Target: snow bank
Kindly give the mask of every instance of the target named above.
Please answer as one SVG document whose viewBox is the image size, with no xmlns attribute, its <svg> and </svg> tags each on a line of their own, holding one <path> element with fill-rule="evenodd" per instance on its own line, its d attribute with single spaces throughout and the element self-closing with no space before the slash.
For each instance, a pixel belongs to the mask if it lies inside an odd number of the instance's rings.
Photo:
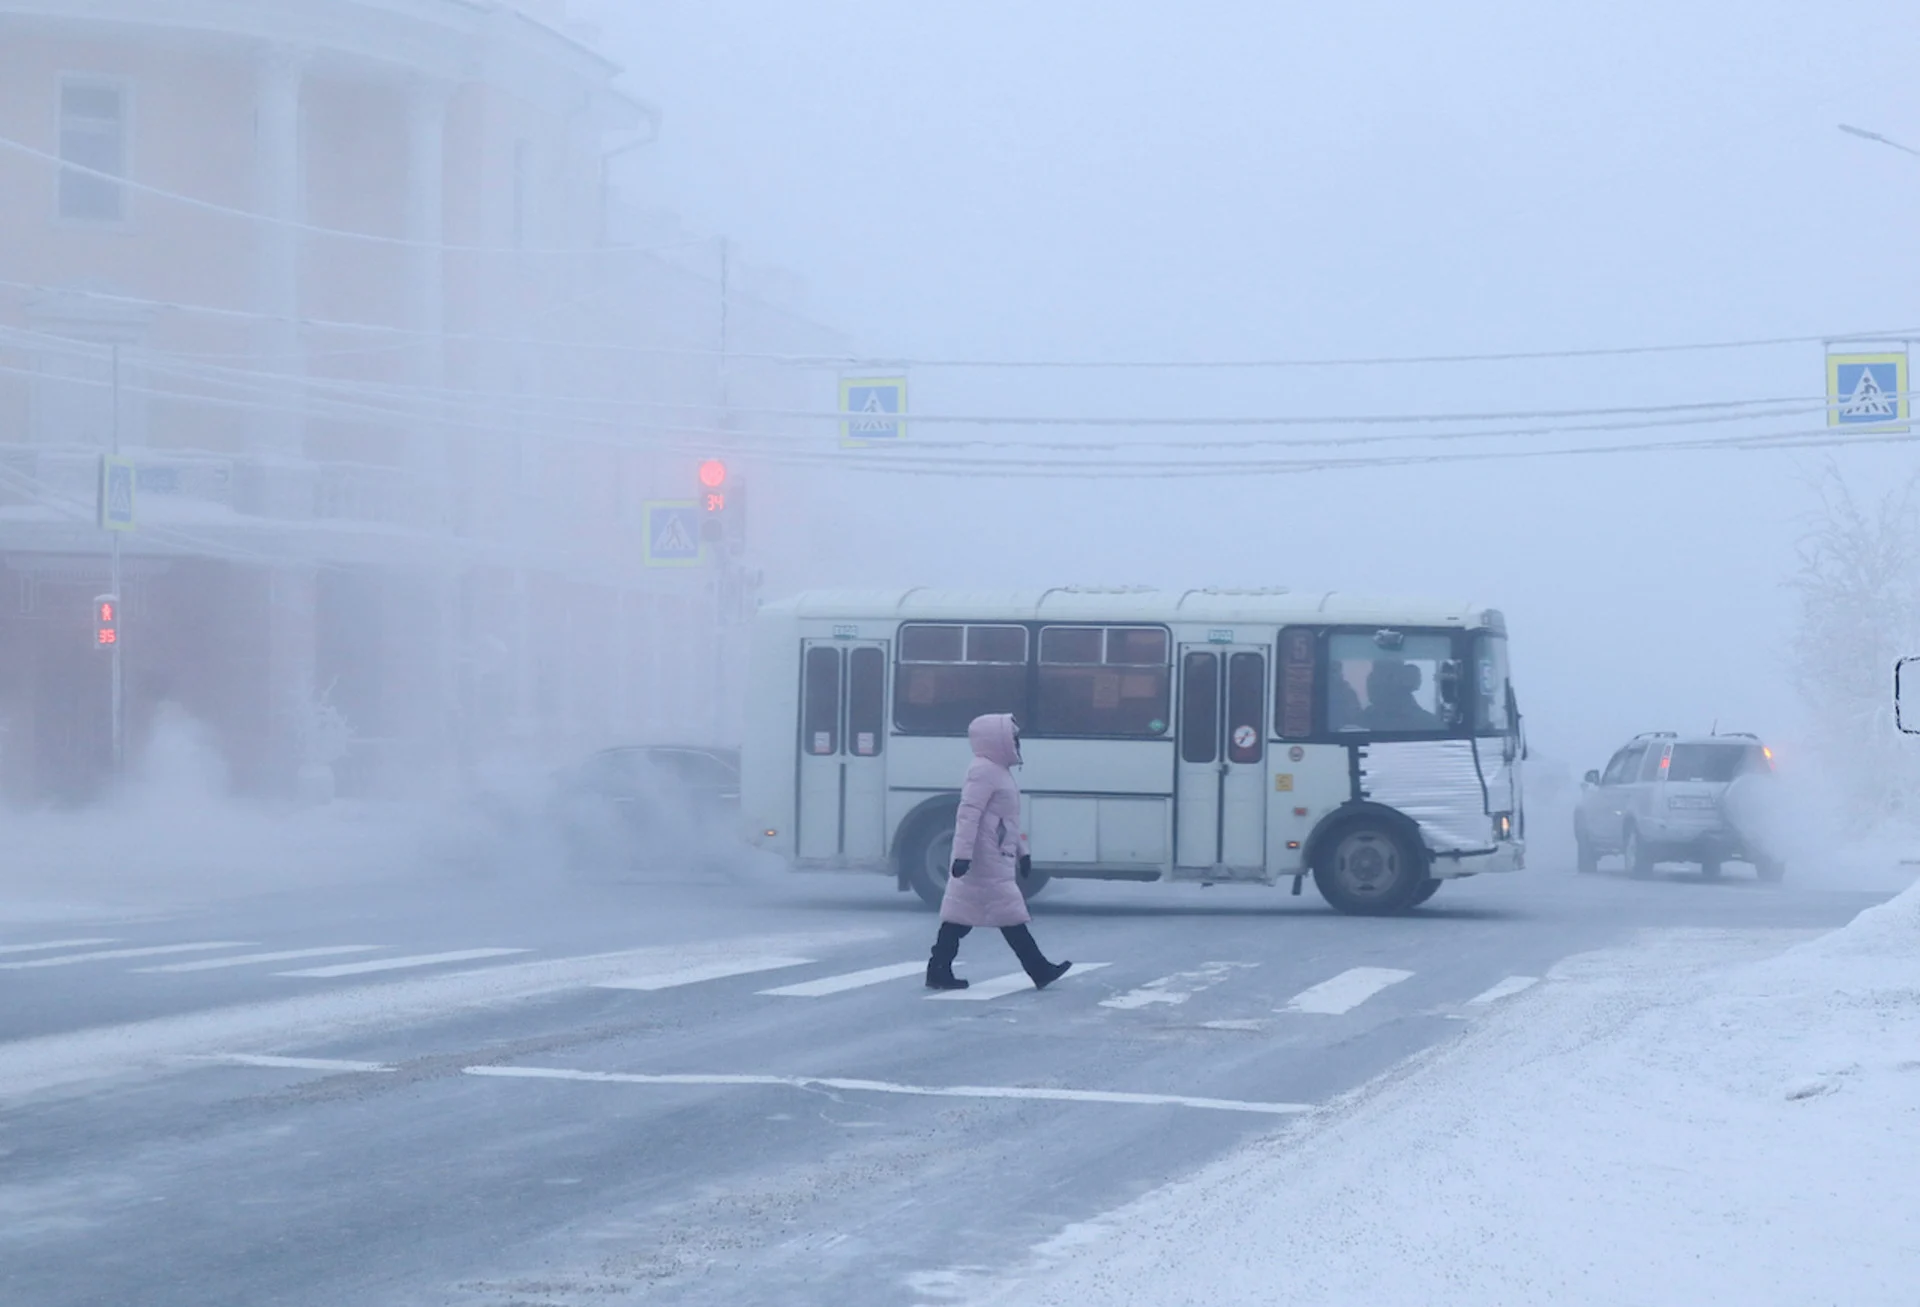
<svg viewBox="0 0 1920 1307">
<path fill-rule="evenodd" d="M 1574 959 L 1452 1043 L 1298 1127 L 1039 1249 L 1025 1270 L 955 1297 L 975 1304 L 1176 1307 L 1185 1304 L 1366 1305 L 1606 1304 L 1843 1304 L 1854 1307 L 1915 1303 L 1920 1277 L 1920 885 L 1835 932 L 1783 952 L 1752 934 L 1662 931 L 1628 948 Z"/>
</svg>

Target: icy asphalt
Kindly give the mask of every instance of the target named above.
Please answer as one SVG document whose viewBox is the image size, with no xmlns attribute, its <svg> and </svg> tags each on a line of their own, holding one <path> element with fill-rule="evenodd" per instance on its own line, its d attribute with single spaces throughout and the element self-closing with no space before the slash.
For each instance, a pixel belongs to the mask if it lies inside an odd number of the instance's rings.
<svg viewBox="0 0 1920 1307">
<path fill-rule="evenodd" d="M 253 1305 L 818 1304 L 859 1307 L 943 1301 L 957 1268 L 1001 1268 L 1035 1244 L 1163 1184 L 1443 1042 L 1570 955 L 1628 942 L 1645 927 L 1704 927 L 1791 940 L 1842 924 L 1891 890 L 1804 874 L 1778 888 L 1684 876 L 1579 878 L 1551 859 L 1525 874 L 1449 885 L 1414 917 L 1349 919 L 1285 890 L 1054 885 L 1038 903 L 1035 932 L 1045 950 L 1078 966 L 1052 991 L 990 983 L 1017 970 L 996 934 L 977 931 L 961 952 L 971 998 L 929 999 L 918 979 L 932 917 L 885 880 L 766 872 L 593 879 L 458 875 L 251 899 L 174 914 L 0 916 L 0 1303 Z"/>
</svg>

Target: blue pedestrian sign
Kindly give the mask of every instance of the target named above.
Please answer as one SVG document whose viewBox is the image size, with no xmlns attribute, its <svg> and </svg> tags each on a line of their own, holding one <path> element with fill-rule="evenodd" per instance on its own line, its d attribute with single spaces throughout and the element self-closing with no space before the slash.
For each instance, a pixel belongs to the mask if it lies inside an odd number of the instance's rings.
<svg viewBox="0 0 1920 1307">
<path fill-rule="evenodd" d="M 697 501 L 647 501 L 644 505 L 645 546 L 644 561 L 647 567 L 692 567 L 700 564 L 704 557 L 701 535 L 701 507 Z"/>
<path fill-rule="evenodd" d="M 1908 355 L 1903 351 L 1877 353 L 1828 353 L 1828 401 L 1829 425 L 1888 432 L 1905 432 L 1910 415 L 1908 392 Z"/>
<path fill-rule="evenodd" d="M 98 497 L 98 517 L 100 526 L 108 531 L 129 532 L 135 530 L 135 496 L 136 474 L 134 464 L 129 460 L 103 454 L 100 463 Z"/>
<path fill-rule="evenodd" d="M 842 378 L 840 388 L 841 437 L 843 446 L 858 447 L 881 443 L 896 443 L 905 436 L 906 380 L 903 376 L 890 378 Z"/>
</svg>

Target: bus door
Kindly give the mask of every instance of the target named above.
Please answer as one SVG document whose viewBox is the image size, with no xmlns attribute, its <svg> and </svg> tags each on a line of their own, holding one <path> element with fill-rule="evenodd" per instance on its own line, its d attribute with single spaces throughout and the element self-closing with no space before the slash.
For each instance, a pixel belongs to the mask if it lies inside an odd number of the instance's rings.
<svg viewBox="0 0 1920 1307">
<path fill-rule="evenodd" d="M 797 856 L 809 860 L 879 861 L 885 856 L 885 766 L 888 654 L 885 642 L 803 641 L 800 716 Z"/>
<path fill-rule="evenodd" d="M 1264 873 L 1266 862 L 1266 699 L 1269 679 L 1266 649 L 1231 645 L 1186 645 L 1181 648 L 1176 796 L 1176 867 L 1191 869 L 1225 868 L 1245 873 Z"/>
</svg>

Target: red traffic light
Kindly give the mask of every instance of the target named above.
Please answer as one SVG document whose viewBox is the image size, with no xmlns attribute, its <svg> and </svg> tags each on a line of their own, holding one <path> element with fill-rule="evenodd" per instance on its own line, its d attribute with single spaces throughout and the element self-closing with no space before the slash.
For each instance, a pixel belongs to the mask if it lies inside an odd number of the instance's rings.
<svg viewBox="0 0 1920 1307">
<path fill-rule="evenodd" d="M 117 645 L 118 596 L 97 596 L 94 601 L 95 635 L 95 648 L 109 648 Z"/>
<path fill-rule="evenodd" d="M 709 490 L 717 490 L 725 484 L 727 477 L 727 468 L 724 462 L 717 459 L 710 459 L 701 463 L 698 472 L 700 483 Z"/>
</svg>

